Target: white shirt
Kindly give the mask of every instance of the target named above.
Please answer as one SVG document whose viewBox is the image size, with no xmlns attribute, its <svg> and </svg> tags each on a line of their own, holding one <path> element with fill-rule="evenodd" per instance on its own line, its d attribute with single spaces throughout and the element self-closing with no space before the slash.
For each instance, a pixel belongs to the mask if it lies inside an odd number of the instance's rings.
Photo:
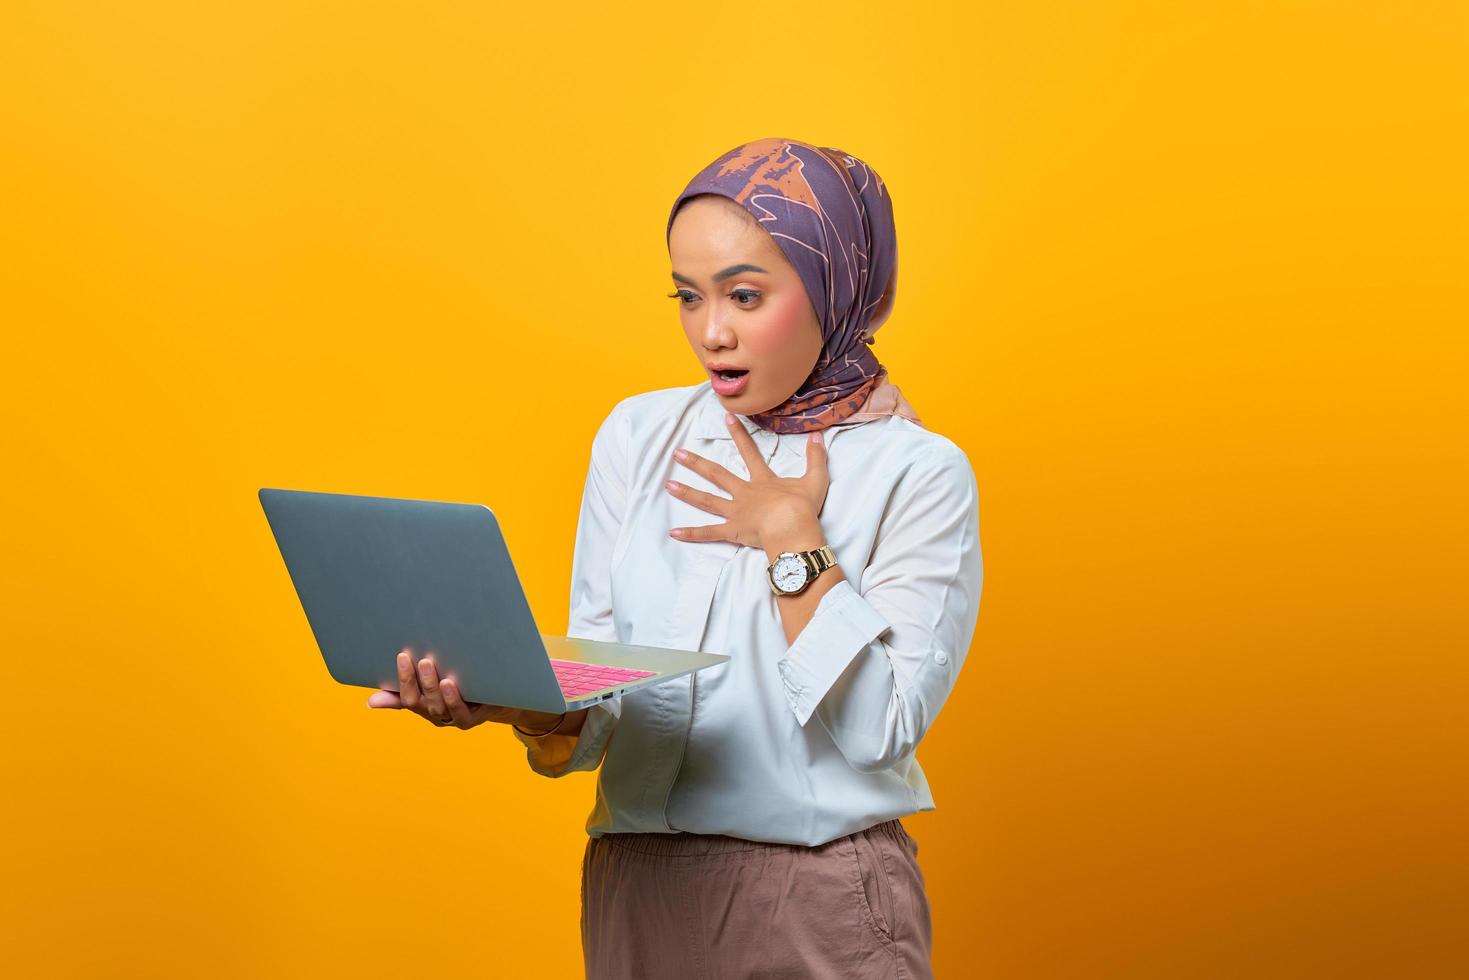
<svg viewBox="0 0 1469 980">
<path fill-rule="evenodd" d="M 574 548 L 568 636 L 727 654 L 728 662 L 593 705 L 578 736 L 516 734 L 535 772 L 552 777 L 601 766 L 587 832 L 690 832 L 814 846 L 887 820 L 936 807 L 914 751 L 947 699 L 965 660 L 976 626 L 982 578 L 976 478 L 965 453 L 952 441 L 897 415 L 838 425 L 824 431 L 831 484 L 818 521 L 847 579 L 828 590 L 795 642 L 788 645 L 762 550 L 725 542 L 681 542 L 667 533 L 673 527 L 723 523 L 724 518 L 679 499 L 664 489 L 668 478 L 723 497 L 725 492 L 671 457 L 682 446 L 745 478 L 749 473 L 723 420 L 726 410 L 708 382 L 630 395 L 614 406 L 594 437 Z M 806 434 L 777 435 L 738 415 L 775 474 L 794 478 L 806 470 Z"/>
</svg>

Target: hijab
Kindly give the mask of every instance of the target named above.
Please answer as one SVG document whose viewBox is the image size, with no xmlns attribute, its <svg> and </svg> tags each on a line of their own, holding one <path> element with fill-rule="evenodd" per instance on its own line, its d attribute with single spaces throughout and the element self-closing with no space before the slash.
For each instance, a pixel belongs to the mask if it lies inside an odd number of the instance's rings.
<svg viewBox="0 0 1469 980">
<path fill-rule="evenodd" d="M 871 320 L 884 295 L 896 287 L 896 235 L 891 201 L 881 178 L 865 162 L 834 147 L 818 147 L 795 139 L 767 138 L 745 143 L 722 154 L 697 174 L 675 200 L 668 219 L 668 236 L 680 205 L 697 194 L 723 195 L 744 207 L 772 237 L 799 274 L 822 328 L 823 345 L 811 375 L 784 403 L 749 417 L 763 428 L 779 433 L 800 433 L 897 414 L 922 424 L 871 349 L 877 327 Z"/>
</svg>

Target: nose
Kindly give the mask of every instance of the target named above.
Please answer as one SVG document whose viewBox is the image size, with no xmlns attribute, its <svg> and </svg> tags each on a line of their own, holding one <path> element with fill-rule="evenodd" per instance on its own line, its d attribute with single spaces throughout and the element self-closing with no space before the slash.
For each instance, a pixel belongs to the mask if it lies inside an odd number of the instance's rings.
<svg viewBox="0 0 1469 980">
<path fill-rule="evenodd" d="M 701 330 L 703 345 L 711 350 L 735 346 L 736 339 L 730 320 L 733 311 L 717 309 L 718 304 L 706 304 L 707 314 Z"/>
</svg>

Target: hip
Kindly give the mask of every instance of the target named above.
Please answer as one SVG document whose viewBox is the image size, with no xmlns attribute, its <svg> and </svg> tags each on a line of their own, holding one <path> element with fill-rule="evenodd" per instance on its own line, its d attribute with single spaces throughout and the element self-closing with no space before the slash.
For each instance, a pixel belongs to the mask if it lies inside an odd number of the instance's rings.
<svg viewBox="0 0 1469 980">
<path fill-rule="evenodd" d="M 758 841 L 718 834 L 609 833 L 587 839 L 582 878 L 582 930 L 589 977 L 614 976 L 637 965 L 638 975 L 650 977 L 930 977 L 931 919 L 923 874 L 917 862 L 918 845 L 896 818 L 815 846 Z"/>
</svg>

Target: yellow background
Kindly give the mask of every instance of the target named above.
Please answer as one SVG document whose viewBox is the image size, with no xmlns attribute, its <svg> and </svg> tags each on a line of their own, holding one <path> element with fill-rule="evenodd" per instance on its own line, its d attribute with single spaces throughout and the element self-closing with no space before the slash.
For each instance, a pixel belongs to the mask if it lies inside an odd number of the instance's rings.
<svg viewBox="0 0 1469 980">
<path fill-rule="evenodd" d="M 940 808 L 910 820 L 933 899 L 939 976 L 998 978 L 1443 978 L 1469 976 L 1466 545 L 1466 12 L 1454 3 L 973 3 L 593 6 L 462 3 L 10 3 L 0 13 L 0 303 L 3 379 L 4 862 L 0 917 L 6 976 L 97 977 L 578 976 L 578 881 L 592 778 L 540 779 L 504 728 L 442 732 L 329 680 L 253 494 L 262 485 L 488 502 L 501 514 L 536 613 L 549 632 L 565 626 L 570 550 L 591 435 L 611 404 L 630 393 L 702 380 L 670 299 L 663 228 L 671 198 L 713 156 L 751 137 L 790 135 L 864 156 L 892 189 L 902 249 L 900 297 L 875 349 L 927 423 L 965 448 L 979 473 L 986 579 L 978 633 L 958 689 L 920 752 Z"/>
</svg>

